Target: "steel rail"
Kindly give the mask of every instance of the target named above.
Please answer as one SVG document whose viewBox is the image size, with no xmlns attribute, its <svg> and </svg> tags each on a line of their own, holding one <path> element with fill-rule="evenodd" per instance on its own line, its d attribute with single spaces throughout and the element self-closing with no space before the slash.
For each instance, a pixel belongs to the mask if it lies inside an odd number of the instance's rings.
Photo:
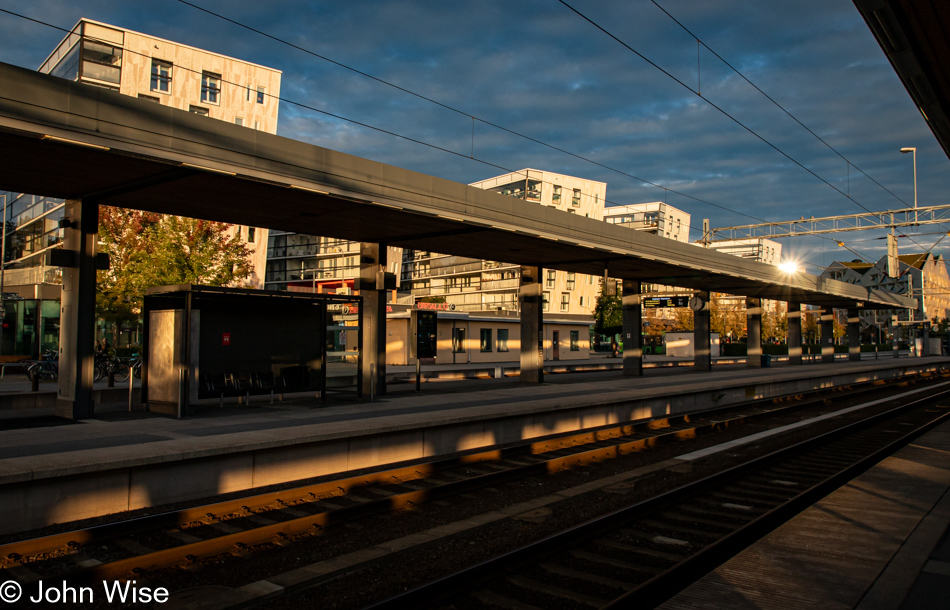
<svg viewBox="0 0 950 610">
<path fill-rule="evenodd" d="M 433 601 L 445 601 L 449 595 L 475 588 L 473 584 L 488 581 L 494 576 L 535 562 L 536 558 L 548 556 L 574 544 L 594 538 L 622 523 L 659 511 L 686 497 L 692 496 L 748 473 L 865 428 L 887 418 L 950 394 L 949 388 L 897 407 L 735 466 L 662 494 L 572 527 L 504 554 L 414 588 L 365 607 L 374 610 L 408 607 L 429 607 Z M 683 561 L 685 572 L 674 568 L 651 579 L 640 587 L 611 602 L 604 608 L 652 608 L 715 567 L 750 543 L 842 484 L 917 437 L 950 417 L 950 411 L 926 425 L 903 436 L 831 477 L 829 481 L 817 484 L 805 492 L 807 496 L 801 500 L 791 499 L 792 505 L 788 508 L 779 507 L 710 545 L 708 554 L 702 550 Z"/>
</svg>

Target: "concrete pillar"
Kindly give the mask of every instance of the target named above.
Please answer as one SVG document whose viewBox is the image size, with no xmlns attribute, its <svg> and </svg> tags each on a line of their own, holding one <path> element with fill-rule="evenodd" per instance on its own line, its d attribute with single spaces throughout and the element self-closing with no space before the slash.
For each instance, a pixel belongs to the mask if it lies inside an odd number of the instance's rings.
<svg viewBox="0 0 950 610">
<path fill-rule="evenodd" d="M 642 333 L 641 284 L 640 280 L 632 280 L 624 279 L 622 283 L 623 338 L 624 349 L 623 354 L 623 376 L 642 376 Z"/>
<path fill-rule="evenodd" d="M 834 309 L 823 309 L 822 312 L 820 326 L 821 324 L 821 350 L 822 362 L 826 363 L 830 363 L 834 361 L 834 313 Z"/>
<path fill-rule="evenodd" d="M 521 308 L 520 323 L 520 378 L 522 382 L 537 383 L 543 383 L 543 299 L 542 268 L 535 266 L 522 266 L 520 276 L 519 299 Z"/>
<path fill-rule="evenodd" d="M 69 224 L 64 230 L 62 284 L 59 353 L 59 374 L 56 412 L 58 416 L 73 419 L 91 418 L 94 414 L 93 389 L 95 328 L 96 278 L 97 269 L 96 260 L 98 236 L 98 205 L 95 201 L 67 200 L 64 215 Z"/>
<path fill-rule="evenodd" d="M 861 361 L 861 329 L 859 311 L 857 308 L 848 308 L 847 331 L 849 350 L 849 361 Z"/>
<path fill-rule="evenodd" d="M 711 325 L 709 301 L 709 292 L 697 292 L 696 296 L 702 299 L 704 304 L 701 310 L 697 311 L 694 308 L 694 370 L 707 371 L 711 370 L 711 346 L 710 337 Z"/>
<path fill-rule="evenodd" d="M 762 300 L 758 298 L 746 297 L 746 304 L 747 326 L 747 367 L 758 368 L 762 366 Z"/>
<path fill-rule="evenodd" d="M 789 301 L 787 304 L 787 319 L 788 323 L 787 340 L 789 363 L 798 365 L 802 365 L 802 307 L 800 302 Z"/>
<path fill-rule="evenodd" d="M 386 394 L 386 291 L 383 284 L 383 274 L 386 268 L 387 249 L 385 244 L 360 243 L 360 264 L 359 289 L 362 300 L 361 308 L 362 316 L 362 352 L 361 356 L 362 368 L 362 393 L 363 397 Z"/>
</svg>

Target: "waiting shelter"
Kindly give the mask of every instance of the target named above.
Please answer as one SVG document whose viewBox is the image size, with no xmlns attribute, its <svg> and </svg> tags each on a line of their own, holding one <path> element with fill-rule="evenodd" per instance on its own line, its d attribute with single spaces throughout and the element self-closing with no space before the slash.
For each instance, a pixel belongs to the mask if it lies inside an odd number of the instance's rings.
<svg viewBox="0 0 950 610">
<path fill-rule="evenodd" d="M 188 285 L 150 287 L 144 299 L 144 327 L 142 398 L 150 410 L 178 417 L 193 414 L 200 405 L 221 405 L 226 397 L 248 400 L 255 395 L 281 395 L 286 393 L 313 392 L 324 398 L 327 390 L 328 343 L 334 339 L 327 326 L 333 323 L 331 310 L 352 306 L 358 310 L 362 297 Z M 357 361 L 352 366 L 358 394 L 361 387 L 361 344 L 357 346 Z"/>
</svg>

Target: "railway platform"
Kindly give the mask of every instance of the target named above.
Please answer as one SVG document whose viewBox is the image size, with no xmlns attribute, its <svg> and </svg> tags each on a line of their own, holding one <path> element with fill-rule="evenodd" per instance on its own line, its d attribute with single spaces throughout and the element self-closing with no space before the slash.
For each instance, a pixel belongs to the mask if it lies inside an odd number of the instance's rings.
<svg viewBox="0 0 950 610">
<path fill-rule="evenodd" d="M 689 610 L 729 608 L 734 610 L 823 609 L 892 610 L 946 610 L 950 604 L 950 424 L 942 424 L 832 493 L 660 606 L 664 610 Z"/>
<path fill-rule="evenodd" d="M 114 410 L 102 409 L 96 418 L 77 422 L 41 417 L 16 423 L 0 420 L 0 512 L 0 536 L 65 522 L 263 488 L 292 481 L 404 463 L 599 426 L 725 407 L 753 400 L 888 379 L 905 373 L 934 372 L 950 367 L 950 358 L 928 357 L 750 369 L 740 365 L 715 367 L 710 373 L 684 368 L 650 369 L 641 377 L 622 377 L 617 371 L 548 375 L 544 384 L 520 384 L 516 378 L 423 383 L 423 392 L 414 392 L 414 384 L 394 384 L 386 396 L 359 401 L 351 394 L 332 395 L 326 405 L 314 397 L 271 405 L 263 396 L 246 406 L 204 409 L 196 416 L 179 420 L 161 417 L 139 410 L 129 413 L 121 404 Z"/>
</svg>

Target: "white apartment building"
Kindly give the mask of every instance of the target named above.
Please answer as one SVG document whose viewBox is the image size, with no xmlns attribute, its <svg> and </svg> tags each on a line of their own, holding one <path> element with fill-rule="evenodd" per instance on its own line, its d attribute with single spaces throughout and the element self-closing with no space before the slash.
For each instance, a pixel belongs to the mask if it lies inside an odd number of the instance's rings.
<svg viewBox="0 0 950 610">
<path fill-rule="evenodd" d="M 739 239 L 708 242 L 705 247 L 744 258 L 773 265 L 779 265 L 781 261 L 781 255 L 782 247 L 780 243 L 766 238 L 752 238 L 748 239 Z M 704 245 L 698 240 L 697 244 Z"/>
<path fill-rule="evenodd" d="M 505 312 L 515 315 L 519 312 L 518 295 L 521 266 L 502 262 L 467 258 L 409 249 L 403 253 L 402 286 L 410 288 L 412 303 L 426 297 L 441 297 L 456 311 L 486 311 Z M 606 190 L 605 183 L 534 169 L 526 169 L 472 183 L 471 186 L 524 200 L 526 205 L 536 204 L 599 220 L 603 219 Z M 561 315 L 591 317 L 602 278 L 555 270 L 544 270 L 544 312 Z"/>
<path fill-rule="evenodd" d="M 118 27 L 82 18 L 40 66 L 40 72 L 116 91 L 137 98 L 276 134 L 281 76 L 280 71 Z M 63 200 L 21 193 L 7 193 L 7 239 L 5 291 L 18 293 L 25 298 L 59 299 L 59 268 L 45 266 L 45 252 L 60 245 L 63 235 L 58 221 L 63 217 Z M 253 273 L 249 283 L 254 287 L 262 288 L 266 258 L 267 229 L 235 226 L 233 231 L 241 236 L 253 253 Z"/>
<path fill-rule="evenodd" d="M 611 224 L 615 224 L 650 233 L 685 243 L 689 243 L 690 220 L 692 216 L 675 207 L 662 202 L 648 202 L 645 203 L 607 207 L 604 211 L 604 220 Z"/>
</svg>

